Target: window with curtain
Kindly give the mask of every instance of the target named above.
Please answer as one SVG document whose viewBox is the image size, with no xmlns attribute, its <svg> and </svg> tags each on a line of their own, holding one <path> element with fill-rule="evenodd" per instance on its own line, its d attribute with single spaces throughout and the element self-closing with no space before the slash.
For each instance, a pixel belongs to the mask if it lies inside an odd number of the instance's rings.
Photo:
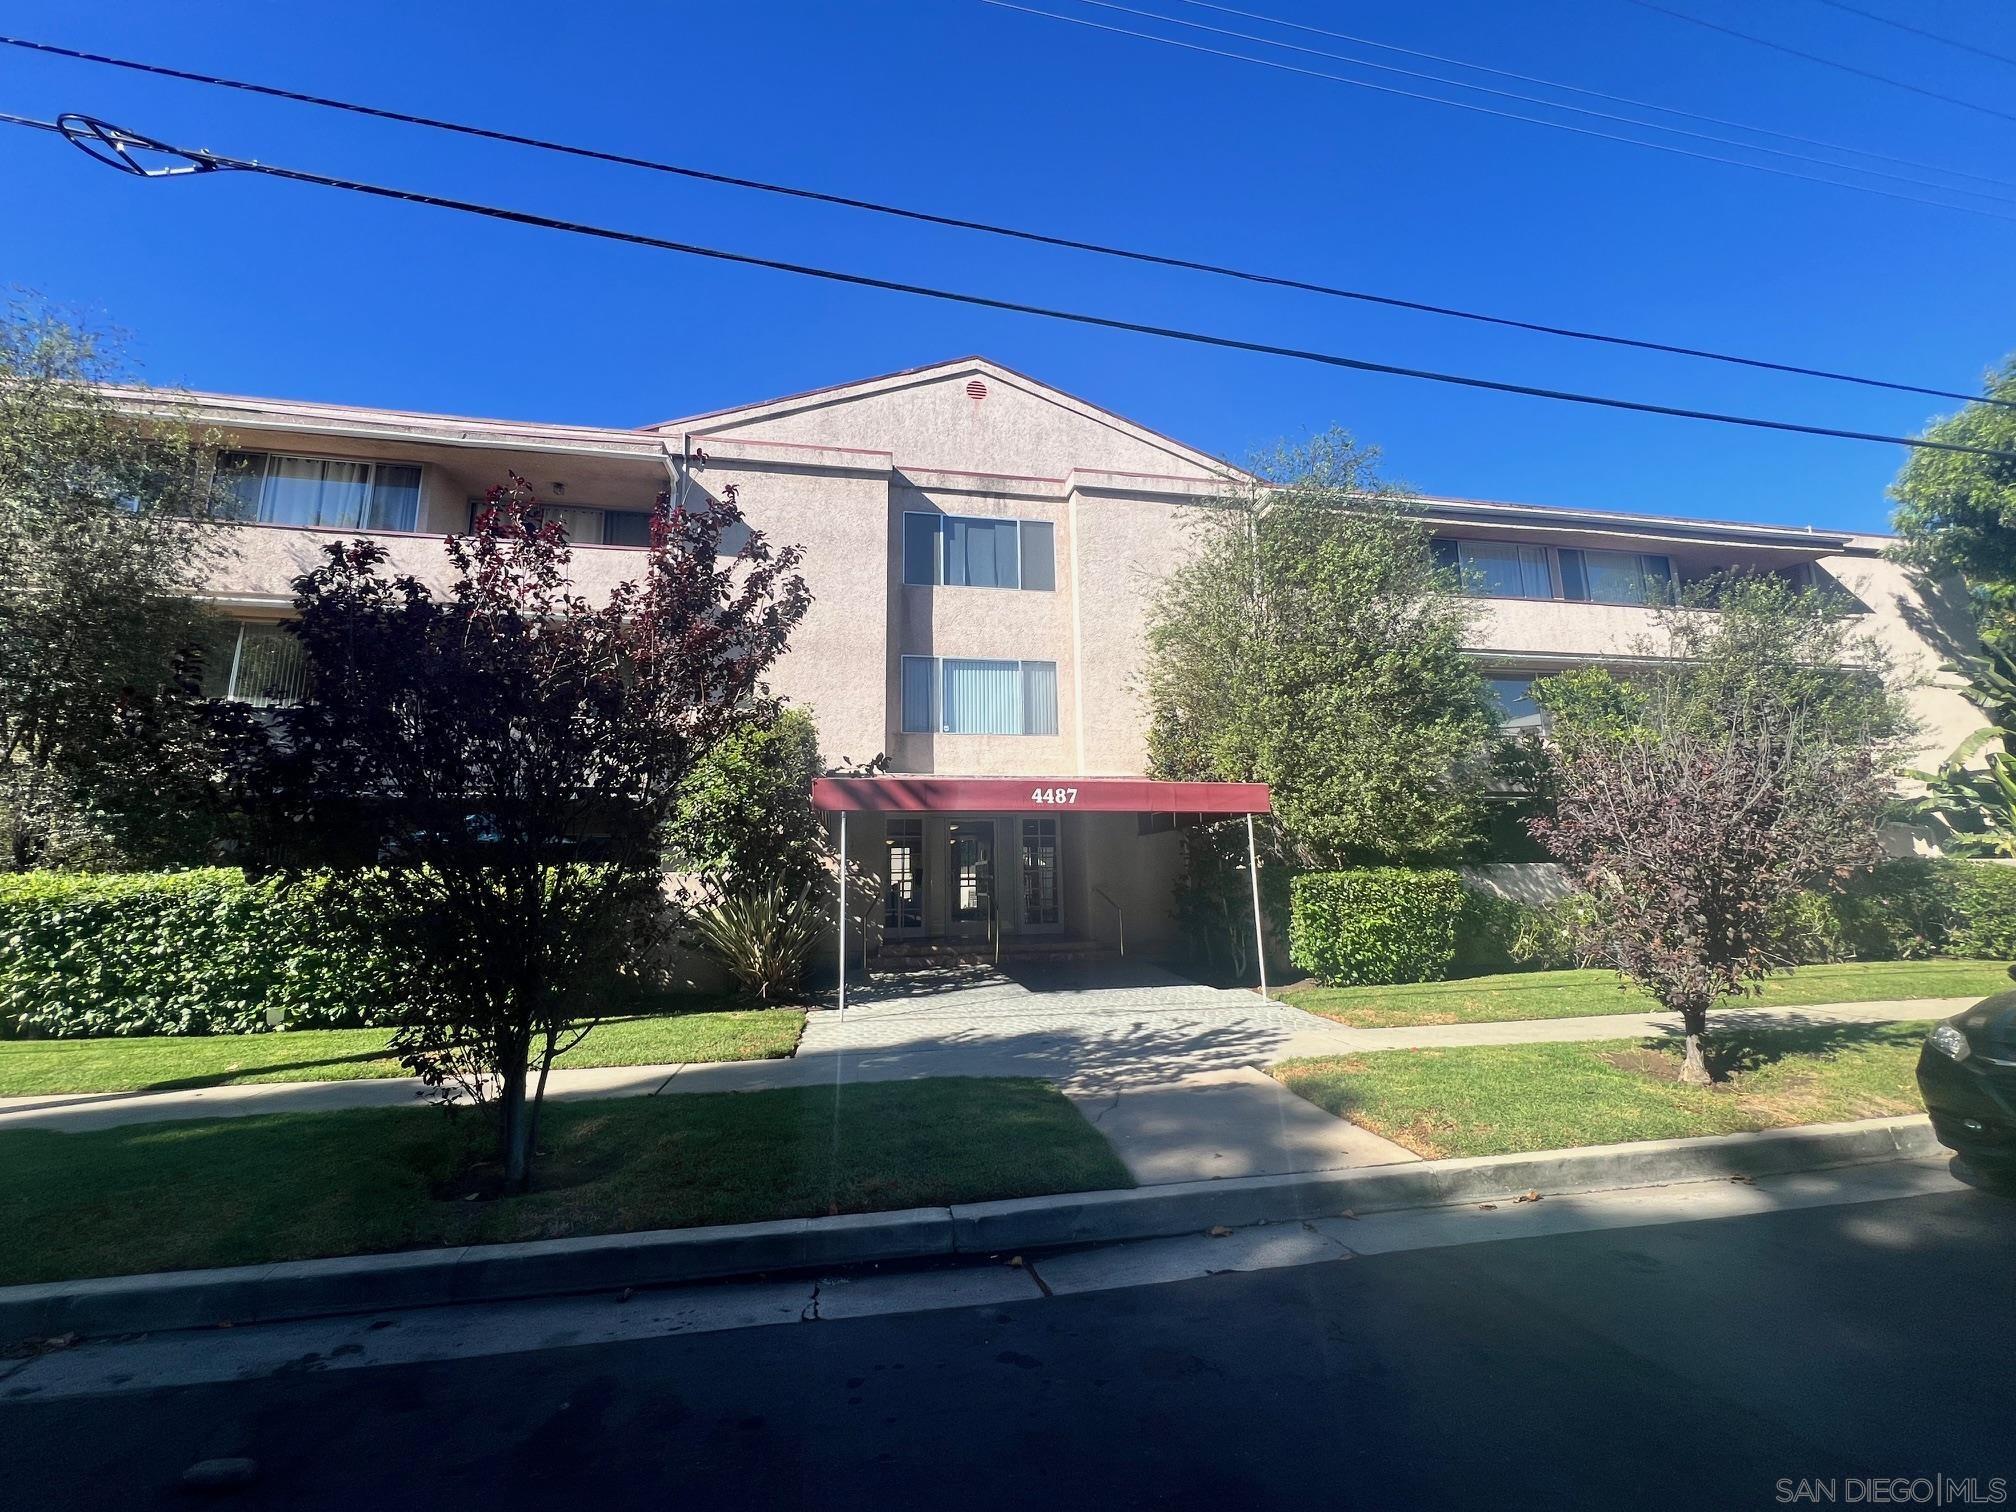
<svg viewBox="0 0 2016 1512">
<path fill-rule="evenodd" d="M 1434 544 L 1438 564 L 1459 573 L 1464 594 L 1472 596 L 1531 598 L 1553 598 L 1554 593 L 1547 548 L 1510 542 L 1437 540 Z"/>
<path fill-rule="evenodd" d="M 1672 595 L 1672 571 L 1669 557 L 1662 555 L 1593 550 L 1562 550 L 1561 555 L 1565 597 L 1603 603 L 1638 605 L 1670 602 Z"/>
<path fill-rule="evenodd" d="M 249 452 L 228 452 L 219 456 L 218 479 L 233 502 L 231 514 L 240 520 L 286 525 L 409 531 L 417 527 L 421 469 L 416 465 Z"/>
<path fill-rule="evenodd" d="M 1057 668 L 1054 662 L 904 656 L 902 662 L 902 729 L 909 733 L 1057 735 Z"/>
<path fill-rule="evenodd" d="M 642 547 L 649 545 L 651 515 L 647 512 L 611 510 L 604 513 L 603 543 L 610 545 Z"/>
<path fill-rule="evenodd" d="M 1045 591 L 1055 589 L 1054 528 L 1050 522 L 954 516 L 914 511 L 904 513 L 902 526 L 903 580 L 906 584 L 989 587 Z"/>
<path fill-rule="evenodd" d="M 205 696 L 241 702 L 260 708 L 302 702 L 307 692 L 307 668 L 298 641 L 280 625 L 243 623 L 227 628 L 205 654 L 203 685 Z"/>
</svg>

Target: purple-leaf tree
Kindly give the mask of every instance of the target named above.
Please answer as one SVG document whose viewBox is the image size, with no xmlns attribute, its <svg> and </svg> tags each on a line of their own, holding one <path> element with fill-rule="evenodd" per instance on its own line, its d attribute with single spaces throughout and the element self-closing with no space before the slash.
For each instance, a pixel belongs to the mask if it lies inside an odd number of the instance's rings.
<svg viewBox="0 0 2016 1512">
<path fill-rule="evenodd" d="M 1682 1018 L 1686 1044 L 1682 1080 L 1702 1084 L 1714 1079 L 1704 1045 L 1710 1010 L 1724 998 L 1753 992 L 1778 961 L 1774 912 L 1802 889 L 1835 884 L 1880 860 L 1878 829 L 1886 791 L 1869 748 L 1809 737 L 1795 720 L 1676 723 L 1569 742 L 1554 755 L 1555 814 L 1528 822 L 1535 835 L 1591 896 L 1598 945 L 1623 975 Z"/>
<path fill-rule="evenodd" d="M 296 580 L 293 631 L 305 653 L 311 693 L 303 703 L 275 711 L 269 731 L 243 749 L 239 786 L 283 868 L 328 874 L 323 894 L 342 921 L 370 932 L 405 964 L 413 1013 L 393 1041 L 404 1062 L 431 1085 L 497 1105 L 502 1190 L 526 1186 L 546 1079 L 554 1059 L 587 1032 L 625 978 L 640 971 L 661 934 L 660 834 L 682 780 L 711 748 L 742 726 L 775 714 L 764 680 L 810 603 L 795 547 L 775 549 L 753 530 L 739 554 L 719 556 L 720 534 L 741 517 L 732 488 L 690 510 L 660 499 L 641 575 L 596 604 L 571 588 L 566 537 L 516 476 L 489 494 L 469 534 L 446 541 L 454 582 L 439 596 L 416 578 L 388 574 L 384 547 L 363 539 L 328 546 L 323 564 Z"/>
</svg>

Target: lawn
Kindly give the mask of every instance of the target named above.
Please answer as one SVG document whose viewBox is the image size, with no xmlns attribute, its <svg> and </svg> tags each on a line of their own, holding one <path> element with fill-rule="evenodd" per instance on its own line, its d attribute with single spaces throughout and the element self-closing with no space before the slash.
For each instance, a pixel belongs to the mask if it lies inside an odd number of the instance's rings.
<svg viewBox="0 0 2016 1512">
<path fill-rule="evenodd" d="M 468 1111 L 380 1109 L 138 1124 L 88 1132 L 0 1131 L 0 1284 L 915 1207 L 1134 1185 L 1103 1137 L 1048 1083 L 1031 1079 L 945 1078 L 816 1088 L 559 1102 L 543 1110 L 534 1191 L 506 1199 L 464 1200 L 481 1183 L 492 1144 L 489 1120 Z"/>
<path fill-rule="evenodd" d="M 1929 1021 L 1711 1033 L 1712 1053 L 1730 1070 L 1727 1082 L 1707 1088 L 1682 1085 L 1675 1078 L 1682 1059 L 1677 1040 L 1634 1040 L 1393 1051 L 1286 1061 L 1271 1070 L 1294 1093 L 1428 1158 L 1498 1154 L 1640 1140 L 1704 1135 L 1923 1112 L 1913 1072 Z"/>
<path fill-rule="evenodd" d="M 1388 1027 L 1586 1016 L 1649 1011 L 1656 1006 L 1634 989 L 1622 988 L 1615 972 L 1593 969 L 1514 973 L 1394 986 L 1327 988 L 1312 984 L 1289 987 L 1280 996 L 1292 1005 L 1355 1027 Z M 1829 1003 L 1952 997 L 1979 997 L 2016 988 L 2006 962 L 1971 960 L 1924 960 L 1889 962 L 1853 962 L 1806 966 L 1767 979 L 1762 995 L 1731 1006 L 1793 1007 Z"/>
<path fill-rule="evenodd" d="M 386 1052 L 388 1029 L 295 1030 L 247 1035 L 0 1041 L 0 1095 L 169 1090 L 276 1081 L 323 1081 L 393 1077 L 410 1074 Z M 804 1023 L 804 1012 L 788 1007 L 620 1017 L 604 1021 L 555 1065 L 570 1068 L 783 1058 L 792 1055 Z"/>
</svg>

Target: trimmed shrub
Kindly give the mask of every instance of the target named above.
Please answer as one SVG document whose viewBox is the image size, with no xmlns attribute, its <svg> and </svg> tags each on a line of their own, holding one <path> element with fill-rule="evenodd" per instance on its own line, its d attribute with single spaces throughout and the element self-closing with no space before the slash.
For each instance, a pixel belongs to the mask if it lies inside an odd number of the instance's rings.
<svg viewBox="0 0 2016 1512">
<path fill-rule="evenodd" d="M 1469 891 L 1455 871 L 1444 869 L 1372 868 L 1338 872 L 1311 873 L 1295 878 L 1291 889 L 1290 960 L 1327 985 L 1373 985 L 1436 980 L 1446 977 L 1456 957 L 1458 931 Z"/>
<path fill-rule="evenodd" d="M 319 885 L 312 881 L 286 891 L 275 881 L 248 882 L 236 869 L 204 869 L 173 873 L 92 874 L 40 873 L 0 876 L 0 1038 L 48 1038 L 233 1033 L 266 1030 L 269 1010 L 279 1010 L 290 1027 L 342 1027 L 396 1022 L 400 1007 L 397 971 L 341 928 L 318 903 Z"/>
</svg>

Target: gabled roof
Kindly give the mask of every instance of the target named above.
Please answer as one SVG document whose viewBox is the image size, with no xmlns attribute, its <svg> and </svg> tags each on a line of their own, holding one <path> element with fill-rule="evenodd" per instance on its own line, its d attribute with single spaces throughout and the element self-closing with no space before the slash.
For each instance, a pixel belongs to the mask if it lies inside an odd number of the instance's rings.
<svg viewBox="0 0 2016 1512">
<path fill-rule="evenodd" d="M 639 429 L 658 434 L 720 433 L 799 412 L 970 375 L 1012 387 L 1177 457 L 1190 465 L 1231 480 L 1248 481 L 1251 475 L 1236 465 L 981 355 L 968 356 L 795 393 L 750 404 L 673 419 Z"/>
</svg>

